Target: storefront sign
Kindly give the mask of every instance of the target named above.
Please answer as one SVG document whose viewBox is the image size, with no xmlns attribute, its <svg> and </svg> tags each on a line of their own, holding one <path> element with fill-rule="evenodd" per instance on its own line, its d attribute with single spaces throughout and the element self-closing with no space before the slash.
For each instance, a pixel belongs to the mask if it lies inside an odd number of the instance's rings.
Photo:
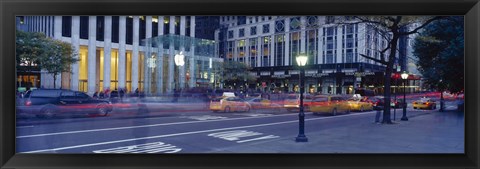
<svg viewBox="0 0 480 169">
<path fill-rule="evenodd" d="M 260 75 L 263 76 L 270 76 L 270 72 L 266 71 L 264 72 L 260 72 Z"/>
<path fill-rule="evenodd" d="M 287 78 L 292 76 L 290 75 L 273 75 L 270 77 L 275 78 Z"/>
<path fill-rule="evenodd" d="M 313 74 L 307 74 L 304 76 L 309 77 L 319 77 L 328 76 L 328 73 L 315 73 Z"/>
<path fill-rule="evenodd" d="M 346 72 L 345 75 L 348 76 L 355 76 L 357 77 L 369 75 L 375 75 L 375 72 Z"/>
<path fill-rule="evenodd" d="M 299 74 L 300 73 L 299 70 L 290 70 L 289 73 L 291 75 Z"/>
<path fill-rule="evenodd" d="M 274 75 L 285 75 L 285 71 L 276 71 L 275 70 Z"/>
</svg>

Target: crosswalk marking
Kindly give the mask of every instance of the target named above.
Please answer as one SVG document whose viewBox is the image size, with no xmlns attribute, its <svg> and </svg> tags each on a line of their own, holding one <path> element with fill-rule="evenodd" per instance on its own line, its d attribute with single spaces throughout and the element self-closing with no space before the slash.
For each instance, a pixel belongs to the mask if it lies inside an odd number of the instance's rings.
<svg viewBox="0 0 480 169">
<path fill-rule="evenodd" d="M 93 151 L 95 153 L 176 153 L 182 150 L 182 149 L 172 145 L 161 142 L 156 142 L 152 143 L 149 143 L 145 144 L 135 145 L 120 147 Z"/>
</svg>

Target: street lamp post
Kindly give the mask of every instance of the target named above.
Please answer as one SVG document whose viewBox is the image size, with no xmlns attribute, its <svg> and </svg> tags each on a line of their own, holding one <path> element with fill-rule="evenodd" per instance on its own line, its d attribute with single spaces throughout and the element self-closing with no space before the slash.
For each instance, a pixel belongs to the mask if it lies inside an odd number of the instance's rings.
<svg viewBox="0 0 480 169">
<path fill-rule="evenodd" d="M 407 105 L 406 100 L 406 83 L 408 76 L 409 76 L 407 72 L 404 71 L 401 75 L 401 77 L 404 81 L 404 91 L 403 106 L 403 115 L 401 119 L 403 121 L 408 121 L 408 119 L 406 115 L 406 109 Z"/>
<path fill-rule="evenodd" d="M 300 85 L 300 96 L 299 115 L 299 133 L 295 140 L 297 142 L 308 142 L 308 138 L 306 137 L 304 133 L 305 119 L 304 108 L 303 103 L 304 83 L 304 79 L 303 81 L 304 75 L 304 66 L 306 65 L 308 58 L 306 55 L 300 55 L 296 57 L 297 64 L 299 65 L 300 69 L 300 79 L 299 77 Z"/>
</svg>

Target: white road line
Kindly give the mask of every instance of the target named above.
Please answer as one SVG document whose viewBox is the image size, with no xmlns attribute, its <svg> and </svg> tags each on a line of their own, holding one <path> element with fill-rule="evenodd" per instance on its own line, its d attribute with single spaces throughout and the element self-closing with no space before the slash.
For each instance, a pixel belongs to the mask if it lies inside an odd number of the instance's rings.
<svg viewBox="0 0 480 169">
<path fill-rule="evenodd" d="M 261 116 L 259 117 L 246 117 L 238 118 L 224 119 L 214 120 L 196 121 L 178 122 L 172 123 L 156 124 L 148 125 L 132 126 L 126 127 L 106 128 L 101 129 L 81 130 L 76 131 L 60 132 L 52 133 L 38 134 L 32 135 L 18 136 L 15 138 L 26 138 L 37 137 L 46 136 L 59 135 L 72 134 L 83 133 L 92 132 L 103 131 L 122 130 L 127 129 L 144 128 L 149 127 L 164 126 L 171 125 L 184 124 L 201 123 L 208 122 L 227 121 L 236 120 L 251 119 L 262 118 L 273 117 L 271 116 Z M 286 114 L 284 115 L 277 115 L 274 117 L 279 116 L 287 116 L 298 115 L 296 114 Z"/>
<path fill-rule="evenodd" d="M 40 150 L 31 151 L 25 152 L 20 152 L 23 153 L 33 153 L 48 152 L 52 152 L 69 149 L 88 147 L 102 145 L 118 143 L 133 141 L 162 138 L 178 136 L 194 134 L 213 132 L 220 131 L 238 129 L 269 126 L 282 124 L 293 123 L 298 123 L 298 120 L 292 120 L 290 121 L 279 122 L 273 123 L 261 124 L 235 127 L 223 128 L 207 130 L 179 133 L 163 135 L 153 136 L 138 138 L 119 140 L 106 142 L 102 142 L 87 144 L 71 146 L 57 148 Z M 320 118 L 305 119 L 305 121 L 309 121 L 320 120 L 335 118 L 344 117 L 348 115 L 343 116 L 319 117 Z M 347 116 L 356 116 L 374 113 L 375 112 L 367 112 L 365 113 L 360 113 L 350 114 Z"/>
<path fill-rule="evenodd" d="M 35 126 L 18 126 L 20 127 L 15 127 L 19 129 L 22 128 L 30 128 Z"/>
</svg>

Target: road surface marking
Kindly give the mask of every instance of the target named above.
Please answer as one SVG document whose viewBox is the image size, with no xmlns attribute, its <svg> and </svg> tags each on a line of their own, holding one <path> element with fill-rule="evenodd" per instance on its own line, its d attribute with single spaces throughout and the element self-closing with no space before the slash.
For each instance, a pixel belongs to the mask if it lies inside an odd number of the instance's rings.
<svg viewBox="0 0 480 169">
<path fill-rule="evenodd" d="M 256 136 L 263 135 L 265 134 L 257 132 L 245 130 L 234 130 L 232 131 L 227 131 L 223 132 L 215 133 L 208 134 L 208 136 L 218 138 L 229 141 L 236 141 L 237 143 L 241 143 L 259 140 L 270 139 L 274 138 L 278 138 L 279 136 L 270 135 L 261 137 L 247 139 L 245 140 L 241 140 L 246 137 L 251 137 Z"/>
<path fill-rule="evenodd" d="M 226 121 L 239 120 L 250 119 L 263 118 L 267 118 L 264 116 L 262 117 L 245 117 L 237 118 L 223 119 L 213 120 L 197 121 L 177 122 L 172 123 L 154 124 L 149 125 L 131 126 L 126 127 L 106 128 L 100 129 L 82 130 L 63 132 L 51 133 L 39 134 L 20 136 L 15 137 L 18 138 L 23 138 L 40 137 L 45 136 L 60 135 L 71 134 L 84 133 L 93 132 L 104 131 L 123 130 L 127 129 L 144 128 L 150 127 L 165 126 L 172 125 L 185 124 L 200 123 L 211 122 Z M 286 114 L 282 115 L 275 115 L 275 117 L 286 116 L 291 116 L 295 115 L 296 116 L 298 114 Z"/>
<path fill-rule="evenodd" d="M 203 133 L 207 133 L 228 130 L 242 129 L 249 128 L 260 127 L 278 125 L 283 124 L 294 123 L 298 123 L 298 120 L 290 120 L 292 121 L 287 121 L 271 123 L 253 125 L 243 126 L 224 128 L 205 130 L 180 133 L 169 134 L 165 135 L 161 135 L 145 137 L 128 139 L 112 141 L 87 144 L 71 146 L 57 148 L 40 150 L 29 151 L 20 153 L 32 153 L 49 152 L 53 151 L 54 152 L 62 150 L 87 147 L 102 145 L 117 143 L 128 142 L 133 141 L 144 140 L 161 138 L 178 136 L 196 134 Z M 336 118 L 342 117 L 346 117 L 347 115 L 346 115 L 341 116 L 321 117 L 317 118 L 305 119 L 305 121 L 309 121 L 320 120 Z M 349 114 L 348 116 L 356 116 L 375 113 L 373 112 L 364 112 L 366 113 L 361 113 Z"/>
<path fill-rule="evenodd" d="M 279 138 L 279 136 L 271 135 L 266 135 L 268 136 L 258 137 L 260 138 L 255 138 L 247 140 L 237 141 L 237 143 L 241 143 L 253 141 L 263 140 L 268 139 Z"/>
<path fill-rule="evenodd" d="M 121 147 L 92 151 L 95 153 L 176 153 L 181 151 L 182 149 L 172 145 L 161 142 L 156 142 L 152 143 L 148 143 L 146 144 L 134 145 Z"/>
<path fill-rule="evenodd" d="M 30 128 L 35 126 L 20 126 L 15 128 L 20 128 L 18 129 L 23 128 Z"/>
<path fill-rule="evenodd" d="M 245 116 L 254 117 L 261 117 L 264 116 L 262 117 L 267 116 L 271 116 L 274 114 L 259 114 L 249 113 L 245 114 L 238 113 L 233 115 L 237 115 Z"/>
<path fill-rule="evenodd" d="M 207 115 L 204 115 L 200 116 L 184 116 L 179 118 L 186 118 L 196 120 L 202 121 L 209 120 L 227 119 L 227 117 L 217 116 Z"/>
</svg>

